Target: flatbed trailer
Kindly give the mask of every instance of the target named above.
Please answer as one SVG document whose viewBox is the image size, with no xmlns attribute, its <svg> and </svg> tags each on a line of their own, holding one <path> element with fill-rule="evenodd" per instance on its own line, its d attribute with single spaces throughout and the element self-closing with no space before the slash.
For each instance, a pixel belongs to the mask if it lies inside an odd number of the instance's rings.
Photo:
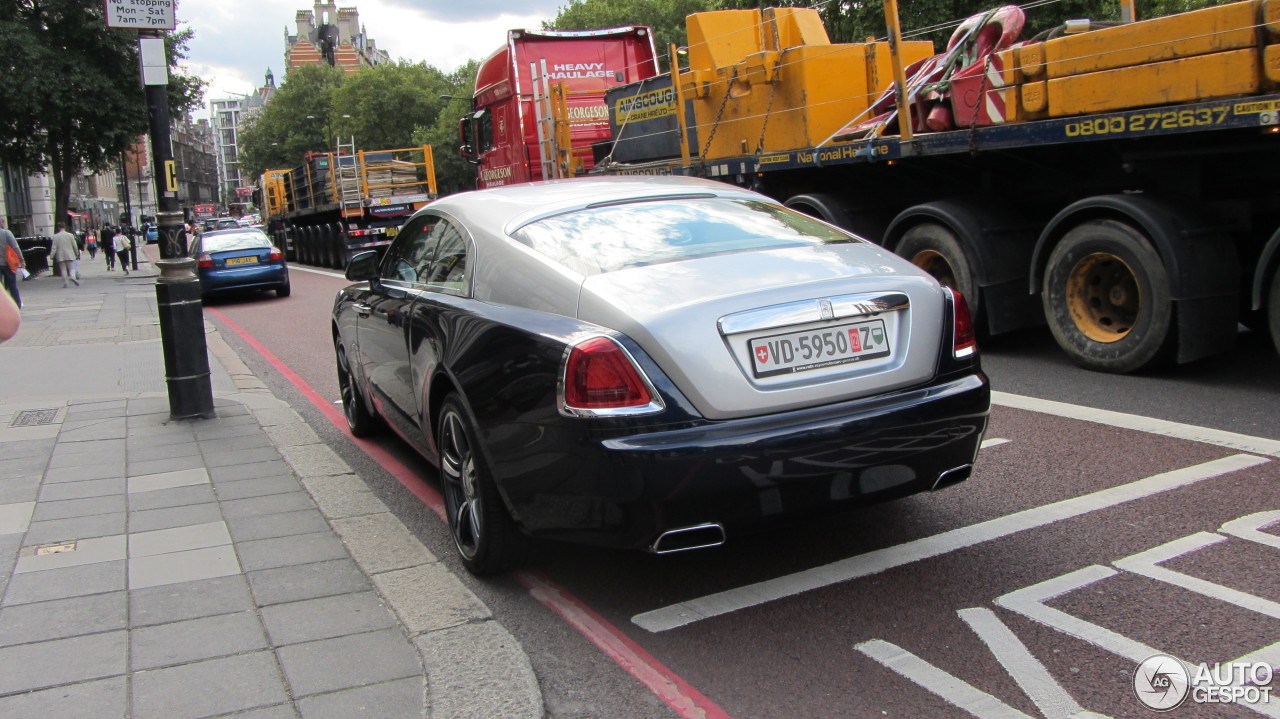
<svg viewBox="0 0 1280 719">
<path fill-rule="evenodd" d="M 334 152 L 306 154 L 302 166 L 288 170 L 268 170 L 261 179 L 266 229 L 291 262 L 342 269 L 353 254 L 369 250 L 382 251 L 392 241 L 404 219 L 438 195 L 431 146 L 373 151 L 356 150 L 353 143 L 339 144 Z"/>
<path fill-rule="evenodd" d="M 1152 23 L 1165 36 L 1187 26 L 1194 35 L 1170 40 L 1168 52 L 1142 36 L 1142 22 L 1089 37 L 1098 54 L 1130 52 L 1129 43 L 1146 43 L 1153 60 L 1127 60 L 1112 88 L 1088 75 L 1101 104 L 1125 105 L 1124 92 L 1134 92 L 1133 108 L 1036 118 L 1032 78 L 1013 80 L 1031 64 L 1020 58 L 1022 44 L 991 54 L 1005 60 L 981 91 L 1006 93 L 1010 116 L 945 131 L 918 130 L 904 138 L 890 122 L 858 126 L 846 116 L 823 130 L 818 109 L 790 107 L 780 100 L 790 83 L 809 82 L 800 97 L 831 82 L 830 73 L 786 74 L 788 53 L 840 46 L 812 40 L 789 47 L 769 44 L 771 37 L 815 37 L 799 10 L 727 11 L 689 16 L 692 46 L 697 15 L 714 15 L 703 24 L 716 29 L 756 23 L 760 47 L 700 62 L 691 48 L 689 69 L 680 72 L 665 121 L 657 111 L 626 127 L 626 102 L 653 86 L 623 88 L 609 96 L 614 143 L 597 151 L 596 174 L 695 174 L 752 188 L 892 249 L 966 295 L 983 332 L 996 334 L 1047 323 L 1064 352 L 1077 364 L 1098 371 L 1131 372 L 1166 361 L 1190 362 L 1234 347 L 1240 323 L 1271 335 L 1280 350 L 1280 20 L 1280 1 L 1250 0 L 1209 10 L 1237 16 L 1239 46 L 1183 49 L 1188 38 L 1214 37 L 1202 15 Z M 1203 75 L 1205 94 L 1225 96 L 1155 104 L 1146 99 L 1164 94 L 1160 83 L 1183 82 L 1198 90 Z M 1202 67 L 1244 53 L 1249 91 L 1233 92 L 1241 73 Z M 674 133 L 651 161 L 642 157 L 660 132 Z M 923 124 L 914 107 L 897 114 Z M 807 112 L 804 122 L 786 115 L 792 110 Z M 644 140 L 627 149 L 628 133 Z M 730 13 L 756 13 L 754 22 Z"/>
</svg>

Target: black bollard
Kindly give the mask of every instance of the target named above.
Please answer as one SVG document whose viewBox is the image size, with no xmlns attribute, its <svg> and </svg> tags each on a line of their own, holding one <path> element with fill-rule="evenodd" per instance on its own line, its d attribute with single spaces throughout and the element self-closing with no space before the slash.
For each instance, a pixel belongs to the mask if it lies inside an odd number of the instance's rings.
<svg viewBox="0 0 1280 719">
<path fill-rule="evenodd" d="M 171 415 L 174 419 L 197 418 L 211 418 L 215 416 L 211 386 L 211 377 L 204 328 L 200 283 L 194 272 L 195 259 L 187 257 L 158 260 L 157 265 L 160 271 L 156 286 L 158 311 Z"/>
</svg>

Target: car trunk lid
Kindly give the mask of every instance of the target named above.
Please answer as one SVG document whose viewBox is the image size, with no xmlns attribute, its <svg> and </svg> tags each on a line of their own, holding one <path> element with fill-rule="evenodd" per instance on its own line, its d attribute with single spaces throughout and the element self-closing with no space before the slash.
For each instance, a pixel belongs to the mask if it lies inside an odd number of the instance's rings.
<svg viewBox="0 0 1280 719">
<path fill-rule="evenodd" d="M 583 282 L 578 317 L 625 332 L 649 354 L 703 415 L 715 419 L 758 415 L 870 396 L 923 383 L 934 375 L 942 336 L 942 290 L 924 272 L 894 269 L 902 264 L 882 249 L 866 242 L 739 253 L 643 266 L 591 276 Z"/>
</svg>

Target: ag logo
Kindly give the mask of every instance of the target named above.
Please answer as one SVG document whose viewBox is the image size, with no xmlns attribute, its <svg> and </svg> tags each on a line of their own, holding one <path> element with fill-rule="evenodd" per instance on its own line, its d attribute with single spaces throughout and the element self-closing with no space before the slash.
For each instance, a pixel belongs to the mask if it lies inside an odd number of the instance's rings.
<svg viewBox="0 0 1280 719">
<path fill-rule="evenodd" d="M 1178 707 L 1188 697 L 1190 686 L 1190 678 L 1187 670 L 1181 661 L 1173 657 L 1161 654 L 1152 656 L 1140 663 L 1134 675 L 1134 692 L 1141 703 L 1154 711 L 1167 711 Z"/>
</svg>

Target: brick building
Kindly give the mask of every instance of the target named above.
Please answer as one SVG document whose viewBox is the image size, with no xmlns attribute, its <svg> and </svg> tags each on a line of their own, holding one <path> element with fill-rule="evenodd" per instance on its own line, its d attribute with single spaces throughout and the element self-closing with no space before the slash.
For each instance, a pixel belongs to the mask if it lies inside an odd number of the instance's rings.
<svg viewBox="0 0 1280 719">
<path fill-rule="evenodd" d="M 368 38 L 365 29 L 361 26 L 357 9 L 353 7 L 338 8 L 333 2 L 316 2 L 313 10 L 299 10 L 296 15 L 297 35 L 285 34 L 285 53 L 286 69 L 322 63 L 345 69 L 349 73 L 355 72 L 362 67 L 379 65 L 390 62 L 390 54 L 377 48 L 374 40 Z"/>
</svg>

